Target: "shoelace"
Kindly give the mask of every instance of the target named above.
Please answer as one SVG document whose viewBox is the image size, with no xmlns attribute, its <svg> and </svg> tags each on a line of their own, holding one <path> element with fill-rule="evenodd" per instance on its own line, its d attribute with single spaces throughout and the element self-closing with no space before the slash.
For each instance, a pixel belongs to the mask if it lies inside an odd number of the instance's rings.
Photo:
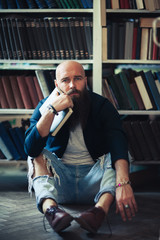
<svg viewBox="0 0 160 240">
<path fill-rule="evenodd" d="M 57 209 L 57 207 L 52 207 L 46 211 L 48 212 L 48 213 L 52 215 L 56 213 Z M 43 226 L 45 231 L 48 232 L 46 226 L 45 222 L 46 218 L 46 212 L 43 217 Z"/>
</svg>

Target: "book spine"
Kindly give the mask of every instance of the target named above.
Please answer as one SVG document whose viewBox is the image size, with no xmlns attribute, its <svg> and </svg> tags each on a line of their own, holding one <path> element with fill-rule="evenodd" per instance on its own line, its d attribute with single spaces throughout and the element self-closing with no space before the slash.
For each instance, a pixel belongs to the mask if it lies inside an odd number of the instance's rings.
<svg viewBox="0 0 160 240">
<path fill-rule="evenodd" d="M 12 89 L 9 77 L 7 76 L 2 76 L 2 82 L 4 89 L 7 99 L 8 103 L 9 103 L 9 107 L 12 108 L 17 108 L 15 100 Z"/>
<path fill-rule="evenodd" d="M 10 76 L 9 77 L 13 93 L 17 108 L 22 109 L 26 108 L 24 106 L 24 105 L 21 94 L 19 88 L 16 76 L 14 75 Z"/>
<path fill-rule="evenodd" d="M 25 79 L 23 75 L 19 75 L 18 77 L 17 75 L 17 80 L 18 84 L 21 94 L 24 104 L 25 108 L 28 109 L 33 109 L 33 107 L 30 95 L 28 89 L 27 85 L 26 84 Z"/>
</svg>

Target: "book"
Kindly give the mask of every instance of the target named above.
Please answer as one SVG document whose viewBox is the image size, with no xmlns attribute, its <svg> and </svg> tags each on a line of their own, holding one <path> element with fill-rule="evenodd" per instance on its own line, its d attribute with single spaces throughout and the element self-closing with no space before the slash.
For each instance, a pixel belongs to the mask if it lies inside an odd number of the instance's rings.
<svg viewBox="0 0 160 240">
<path fill-rule="evenodd" d="M 151 160 L 160 160 L 160 153 L 158 149 L 158 147 L 153 134 L 151 127 L 149 123 L 149 121 L 140 121 L 140 126 L 141 124 L 142 131 L 145 137 L 145 139 L 147 143 L 150 150 L 152 156 Z"/>
<path fill-rule="evenodd" d="M 4 87 L 2 82 L 2 78 L 0 76 L 0 102 L 1 108 L 9 108 L 9 104 L 4 90 Z"/>
<path fill-rule="evenodd" d="M 8 76 L 3 76 L 1 77 L 3 86 L 5 93 L 9 106 L 9 108 L 17 108 L 14 96 L 12 89 L 10 80 Z"/>
<path fill-rule="evenodd" d="M 138 89 L 134 78 L 136 77 L 136 71 L 135 71 L 131 69 L 123 69 L 123 71 L 124 71 L 126 75 L 131 89 L 136 101 L 138 105 L 139 110 L 144 110 L 145 108 L 144 104 Z"/>
<path fill-rule="evenodd" d="M 43 96 L 45 99 L 48 95 L 49 96 L 50 93 L 46 82 L 44 74 L 44 70 L 37 70 L 35 71 L 36 75 L 37 79 L 38 79 L 39 85 L 41 89 Z"/>
<path fill-rule="evenodd" d="M 139 108 L 134 96 L 132 91 L 130 87 L 130 83 L 129 85 L 128 79 L 125 73 L 124 72 L 120 72 L 120 74 L 119 72 L 120 78 L 122 82 L 122 83 L 127 95 L 131 106 L 133 110 L 138 110 Z"/>
<path fill-rule="evenodd" d="M 7 148 L 12 155 L 13 157 L 13 159 L 18 160 L 21 158 L 21 157 L 16 148 L 7 130 L 5 126 L 5 123 L 4 122 L 0 122 L 0 129 L 1 137 Z"/>
<path fill-rule="evenodd" d="M 152 155 L 147 141 L 146 137 L 145 137 L 141 127 L 140 122 L 141 121 L 137 120 L 135 121 L 131 121 L 131 126 L 133 130 L 136 137 L 137 142 L 139 145 L 141 149 L 143 156 L 143 160 L 150 161 L 148 160 L 152 160 Z"/>
<path fill-rule="evenodd" d="M 146 9 L 150 11 L 155 11 L 156 10 L 154 1 L 148 0 L 144 0 L 145 6 Z"/>
<path fill-rule="evenodd" d="M 102 90 L 103 96 L 107 98 L 113 105 L 116 109 L 117 107 L 114 99 L 109 85 L 107 81 L 108 80 L 103 78 L 102 81 Z"/>
<path fill-rule="evenodd" d="M 119 1 L 120 0 L 111 0 L 111 5 L 112 9 L 119 9 L 120 8 Z"/>
<path fill-rule="evenodd" d="M 16 105 L 18 109 L 22 109 L 26 108 L 24 106 L 24 104 L 21 94 L 18 84 L 16 75 L 10 75 L 9 77 L 12 89 L 12 90 L 16 104 Z"/>
<path fill-rule="evenodd" d="M 123 122 L 123 126 L 124 130 L 126 133 L 128 139 L 129 147 L 130 152 L 134 159 L 134 160 L 141 161 L 142 161 L 144 157 L 143 156 L 141 148 L 137 141 L 135 134 L 135 133 L 132 128 L 131 125 L 131 121 L 129 120 L 124 120 Z"/>
<path fill-rule="evenodd" d="M 140 20 L 140 27 L 143 28 L 152 28 L 153 26 L 153 21 L 156 19 L 154 18 L 141 17 Z M 160 28 L 160 22 L 158 21 L 156 25 L 157 28 Z"/>
<path fill-rule="evenodd" d="M 8 33 L 9 40 L 12 54 L 12 58 L 14 59 L 18 59 L 16 47 L 14 40 L 13 32 L 12 31 L 11 22 L 9 18 L 6 18 L 6 22 Z"/>
<path fill-rule="evenodd" d="M 51 41 L 53 46 L 54 46 L 56 59 L 61 59 L 60 53 L 59 44 L 56 33 L 55 29 L 55 25 L 54 20 L 53 18 L 48 18 L 46 19 L 45 17 L 45 21 L 48 21 L 49 25 L 48 31 L 49 30 L 50 30 L 49 33 L 51 37 Z"/>
<path fill-rule="evenodd" d="M 21 49 L 21 51 L 23 55 L 23 59 L 30 59 L 32 58 L 31 53 L 31 49 L 29 45 L 28 40 L 26 37 L 27 35 L 23 19 L 16 19 L 18 18 L 15 19 L 16 29 L 17 33 Z"/>
<path fill-rule="evenodd" d="M 158 91 L 157 86 L 156 86 L 154 77 L 151 71 L 152 70 L 145 72 L 146 79 L 149 87 L 150 89 L 155 102 L 157 109 L 160 110 L 160 95 Z"/>
<path fill-rule="evenodd" d="M 0 137 L 0 149 L 4 156 L 7 160 L 12 160 L 13 158 L 13 156 L 5 144 L 5 142 L 3 140 L 1 136 Z"/>
<path fill-rule="evenodd" d="M 113 76 L 115 80 L 115 84 L 117 85 L 119 93 L 120 93 L 121 99 L 123 104 L 123 108 L 121 108 L 127 110 L 132 109 L 132 106 L 130 101 L 128 97 L 128 94 L 125 88 L 122 79 L 121 81 L 121 77 L 120 73 L 118 74 L 113 75 Z"/>
<path fill-rule="evenodd" d="M 60 34 L 59 32 L 60 36 L 58 37 L 61 37 L 62 44 L 63 44 L 65 59 L 70 59 L 70 54 L 68 45 L 66 32 L 65 25 L 66 25 L 64 21 L 64 18 L 60 18 L 59 16 L 58 20 L 59 24 L 59 28 Z"/>
<path fill-rule="evenodd" d="M 150 120 L 149 123 L 151 127 L 153 135 L 154 135 L 154 138 L 156 142 L 157 146 L 159 150 L 159 155 L 160 153 L 160 127 L 158 126 L 158 122 L 155 118 L 154 120 Z"/>
<path fill-rule="evenodd" d="M 101 25 L 102 27 L 106 27 L 106 2 L 108 1 L 104 0 L 100 0 L 101 2 L 100 9 L 101 7 Z"/>
<path fill-rule="evenodd" d="M 137 9 L 144 9 L 144 4 L 143 0 L 136 0 Z"/>
<path fill-rule="evenodd" d="M 11 127 L 10 129 L 9 127 L 9 132 L 11 136 L 12 140 L 14 143 L 17 149 L 17 150 L 19 153 L 21 157 L 21 159 L 26 160 L 27 158 L 27 156 L 24 151 L 24 140 L 23 143 L 21 141 L 19 135 L 20 133 L 18 129 L 20 128 L 16 127 Z"/>
<path fill-rule="evenodd" d="M 17 58 L 20 60 L 25 58 L 27 56 L 24 56 L 21 46 L 20 40 L 17 28 L 17 25 L 15 19 L 11 18 L 10 19 L 11 25 L 11 29 L 13 37 L 16 50 L 17 54 Z"/>
<path fill-rule="evenodd" d="M 69 24 L 69 28 L 70 32 L 71 40 L 73 48 L 75 59 L 80 59 L 80 51 L 79 47 L 78 42 L 76 31 L 75 22 L 75 18 L 73 17 L 69 17 L 68 20 Z"/>
<path fill-rule="evenodd" d="M 93 57 L 93 39 L 92 35 L 93 37 L 92 30 L 92 22 L 91 18 L 87 17 L 83 17 L 82 20 L 83 18 L 83 23 L 85 35 L 86 39 L 87 47 L 88 51 L 89 59 L 92 59 Z"/>
<path fill-rule="evenodd" d="M 132 54 L 133 38 L 134 24 L 133 20 L 129 20 L 131 21 L 127 21 L 125 24 L 125 30 L 126 28 L 125 35 L 125 39 L 124 54 L 124 59 L 132 59 Z"/>
<path fill-rule="evenodd" d="M 142 71 L 137 72 L 137 77 L 138 75 L 142 76 L 143 81 L 145 85 L 147 91 L 151 102 L 153 106 L 153 110 L 154 108 L 156 111 L 157 107 L 154 99 L 149 85 L 148 84 L 145 74 L 145 73 L 142 69 Z"/>
<path fill-rule="evenodd" d="M 9 37 L 7 26 L 7 22 L 5 18 L 1 18 L 1 32 L 2 30 L 1 34 L 2 34 L 4 39 L 6 52 L 7 54 L 7 58 L 9 59 L 13 59 L 12 51 L 10 42 Z"/>
<path fill-rule="evenodd" d="M 48 45 L 50 53 L 51 59 L 55 59 L 56 58 L 54 46 L 52 42 L 52 37 L 49 24 L 48 18 L 44 18 L 43 21 L 44 21 L 45 33 L 48 41 Z"/>
<path fill-rule="evenodd" d="M 119 89 L 116 83 L 115 79 L 113 75 L 109 75 L 108 77 L 107 75 L 107 80 L 108 80 L 110 85 L 117 100 L 119 107 L 119 109 L 126 109 L 126 106 L 122 99 L 121 95 L 119 91 Z"/>
<path fill-rule="evenodd" d="M 33 109 L 33 106 L 31 98 L 27 85 L 25 81 L 25 76 L 23 75 L 18 75 L 17 78 L 18 85 L 20 90 L 21 94 L 24 104 L 25 108 L 28 109 Z"/>
<path fill-rule="evenodd" d="M 147 110 L 153 109 L 153 106 L 147 91 L 145 85 L 143 81 L 142 76 L 137 76 L 136 78 L 135 76 L 135 81 L 140 94 L 143 101 L 143 103 L 145 107 L 146 111 Z"/>
<path fill-rule="evenodd" d="M 111 53 L 111 59 L 118 59 L 118 22 L 112 22 L 112 31 L 111 34 L 112 32 L 111 40 L 112 38 Z"/>
<path fill-rule="evenodd" d="M 50 131 L 53 137 L 54 136 L 58 133 L 58 132 L 68 119 L 71 115 L 73 112 L 74 111 L 70 108 L 68 108 L 62 111 L 58 112 L 58 115 L 55 115 L 53 122 L 51 126 Z M 42 116 L 46 110 L 48 105 L 52 103 L 53 99 L 54 99 L 55 93 L 57 90 L 57 88 L 55 88 L 43 104 L 40 108 L 39 110 Z"/>
<path fill-rule="evenodd" d="M 141 37 L 141 43 L 140 58 L 142 60 L 147 60 L 148 53 L 148 49 L 149 35 L 149 28 L 142 28 Z"/>
<path fill-rule="evenodd" d="M 30 74 L 29 76 L 24 76 L 25 81 L 29 91 L 33 107 L 33 108 L 37 108 L 36 107 L 38 104 L 39 100 L 38 96 L 34 82 L 33 78 Z"/>
<path fill-rule="evenodd" d="M 120 22 L 119 24 L 118 22 L 118 36 L 119 40 L 118 47 L 118 59 L 124 59 L 125 45 L 125 27 L 124 22 Z"/>
<path fill-rule="evenodd" d="M 33 76 L 34 83 L 38 96 L 39 101 L 40 101 L 44 98 L 39 84 L 38 81 L 37 77 L 35 76 Z"/>
</svg>

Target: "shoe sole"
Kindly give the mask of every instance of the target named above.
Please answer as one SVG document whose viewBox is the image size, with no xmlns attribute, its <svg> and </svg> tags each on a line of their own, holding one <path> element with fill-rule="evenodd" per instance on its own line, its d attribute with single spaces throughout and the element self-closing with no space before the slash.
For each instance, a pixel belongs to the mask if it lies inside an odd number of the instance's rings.
<svg viewBox="0 0 160 240">
<path fill-rule="evenodd" d="M 84 219 L 80 218 L 75 218 L 75 221 L 80 224 L 80 227 L 86 230 L 91 233 L 95 234 L 98 232 L 96 230 L 90 227 L 90 226 Z"/>
<path fill-rule="evenodd" d="M 57 224 L 58 225 L 54 226 L 54 231 L 56 232 L 60 232 L 65 229 L 71 225 L 71 221 L 73 220 L 73 216 L 72 218 L 69 214 L 69 216 L 66 216 L 61 219 Z"/>
</svg>

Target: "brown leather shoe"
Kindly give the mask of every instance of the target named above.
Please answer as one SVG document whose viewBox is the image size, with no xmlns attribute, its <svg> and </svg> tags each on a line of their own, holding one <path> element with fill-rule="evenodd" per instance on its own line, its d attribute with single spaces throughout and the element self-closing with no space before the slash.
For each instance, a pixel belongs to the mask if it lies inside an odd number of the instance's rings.
<svg viewBox="0 0 160 240">
<path fill-rule="evenodd" d="M 79 223 L 82 228 L 92 233 L 96 233 L 99 228 L 104 220 L 105 216 L 105 213 L 101 207 L 91 207 L 93 208 L 89 209 L 88 210 L 81 213 L 80 213 L 78 217 L 75 217 L 75 220 Z"/>
<path fill-rule="evenodd" d="M 45 215 L 46 219 L 47 219 L 50 225 L 54 230 L 55 232 L 59 232 L 65 229 L 71 225 L 71 221 L 73 220 L 73 217 L 69 214 L 63 210 L 55 206 L 52 206 L 46 210 Z"/>
</svg>

